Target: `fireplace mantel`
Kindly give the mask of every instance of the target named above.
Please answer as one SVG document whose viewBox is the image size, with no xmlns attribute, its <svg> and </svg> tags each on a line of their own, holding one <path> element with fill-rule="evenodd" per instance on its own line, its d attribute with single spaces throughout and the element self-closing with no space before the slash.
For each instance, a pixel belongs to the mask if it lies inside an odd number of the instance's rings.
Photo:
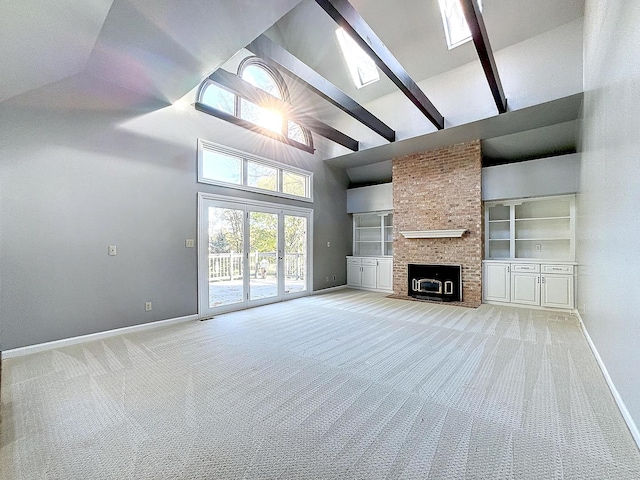
<svg viewBox="0 0 640 480">
<path fill-rule="evenodd" d="M 410 231 L 401 231 L 400 233 L 406 238 L 410 239 L 433 238 L 457 238 L 461 237 L 468 230 L 464 229 L 452 229 L 448 230 L 432 230 Z"/>
</svg>

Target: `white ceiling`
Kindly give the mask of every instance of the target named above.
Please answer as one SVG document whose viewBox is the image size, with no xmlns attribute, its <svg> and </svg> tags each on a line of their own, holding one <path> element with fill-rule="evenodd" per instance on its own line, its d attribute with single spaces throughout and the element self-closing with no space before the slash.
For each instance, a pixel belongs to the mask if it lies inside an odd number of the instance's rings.
<svg viewBox="0 0 640 480">
<path fill-rule="evenodd" d="M 312 0 L 220 0 L 213 2 L 202 0 L 23 0 L 0 2 L 0 66 L 0 101 L 41 86 L 83 72 L 164 101 L 173 101 L 193 88 L 205 76 L 228 60 L 244 46 L 277 22 L 268 35 L 280 40 L 290 51 L 357 100 L 364 103 L 393 91 L 395 87 L 384 76 L 379 83 L 358 90 L 352 85 L 345 68 L 335 68 L 341 60 L 334 34 L 336 23 Z M 352 0 L 353 5 L 417 82 L 477 59 L 473 46 L 469 43 L 450 51 L 446 47 L 437 0 Z M 484 16 L 494 51 L 582 17 L 584 0 L 484 0 Z"/>
<path fill-rule="evenodd" d="M 416 82 L 426 79 L 477 60 L 477 54 L 471 41 L 451 50 L 447 49 L 443 25 L 437 0 L 350 0 L 352 4 L 386 46 Z M 342 67 L 342 59 L 335 36 L 336 23 L 312 0 L 304 0 L 280 21 L 267 33 L 275 40 L 282 39 L 281 43 L 292 53 L 360 103 L 365 103 L 396 90 L 395 86 L 381 72 L 381 81 L 358 90 L 353 84 L 346 69 Z M 493 51 L 497 51 L 570 22 L 583 16 L 585 0 L 483 0 L 483 15 Z"/>
<path fill-rule="evenodd" d="M 0 1 L 0 101 L 43 86 L 81 72 L 85 68 L 113 0 L 28 0 L 12 1 Z"/>
<path fill-rule="evenodd" d="M 336 23 L 312 0 L 152 0 L 7 0 L 0 3 L 0 102 L 80 73 L 94 77 L 166 104 L 174 102 L 197 86 L 209 73 L 224 64 L 260 34 L 265 33 L 362 104 L 367 103 L 395 91 L 395 86 L 382 75 L 380 82 L 359 90 L 353 86 L 342 61 L 334 34 Z M 416 82 L 421 81 L 478 60 L 473 44 L 469 43 L 450 51 L 447 50 L 437 0 L 350 0 L 354 6 Z M 484 18 L 494 52 L 583 17 L 584 0 L 484 0 Z M 363 157 L 379 158 L 398 147 L 386 145 L 380 152 L 355 152 L 355 164 L 364 165 Z M 353 160 L 337 157 L 335 164 L 346 164 Z M 494 150 L 504 144 L 494 143 Z M 316 98 L 309 106 L 318 105 Z"/>
<path fill-rule="evenodd" d="M 0 77 L 0 101 L 83 72 L 165 102 L 173 102 L 188 92 L 206 76 L 221 65 L 295 6 L 301 0 L 269 0 L 267 9 L 260 0 L 179 0 L 21 0 L 0 2 L 0 63 L 2 70 Z"/>
</svg>

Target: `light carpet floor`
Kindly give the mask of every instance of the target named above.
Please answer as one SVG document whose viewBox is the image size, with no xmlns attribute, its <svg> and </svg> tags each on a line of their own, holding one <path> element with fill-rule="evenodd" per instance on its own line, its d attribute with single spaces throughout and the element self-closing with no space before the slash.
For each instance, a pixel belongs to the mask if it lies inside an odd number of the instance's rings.
<svg viewBox="0 0 640 480">
<path fill-rule="evenodd" d="M 223 315 L 205 322 L 188 322 L 6 360 L 2 380 L 2 431 L 0 437 L 0 479 L 458 479 L 640 479 L 640 456 L 574 317 L 542 311 L 484 305 L 474 309 L 391 299 L 379 294 L 348 290 Z"/>
</svg>

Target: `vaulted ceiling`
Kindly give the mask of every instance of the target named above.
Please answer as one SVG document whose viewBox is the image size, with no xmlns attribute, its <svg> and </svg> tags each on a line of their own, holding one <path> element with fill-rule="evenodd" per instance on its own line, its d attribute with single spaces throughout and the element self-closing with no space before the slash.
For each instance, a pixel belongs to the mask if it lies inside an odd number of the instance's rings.
<svg viewBox="0 0 640 480">
<path fill-rule="evenodd" d="M 392 128 L 399 114 L 388 106 L 403 103 L 384 100 L 398 90 L 383 74 L 380 81 L 361 89 L 355 88 L 342 61 L 335 37 L 336 23 L 312 0 L 220 0 L 213 2 L 201 0 L 22 0 L 0 3 L 0 102 L 80 73 L 87 74 L 167 104 L 173 103 L 189 92 L 217 68 L 234 61 L 234 56 L 261 34 L 265 34 L 360 103 L 381 113 Z M 446 44 L 437 0 L 350 0 L 353 6 L 415 81 L 423 85 L 437 76 L 478 63 L 478 58 L 472 42 L 448 51 Z M 494 52 L 524 42 L 577 20 L 583 16 L 584 0 L 483 0 L 483 17 Z M 348 124 L 335 109 L 291 80 L 318 118 L 345 129 L 356 138 L 361 130 Z M 510 137 L 505 145 L 496 140 L 486 146 L 498 153 L 506 144 L 519 142 Z M 448 127 L 466 123 L 464 115 L 457 119 L 456 113 Z M 497 115 L 495 111 L 481 112 L 481 118 Z M 330 153 L 325 157 L 341 157 L 339 153 Z M 346 165 L 348 161 L 339 160 L 335 164 Z M 434 131 L 424 126 L 424 134 Z M 572 129 L 565 125 L 560 132 Z"/>
</svg>

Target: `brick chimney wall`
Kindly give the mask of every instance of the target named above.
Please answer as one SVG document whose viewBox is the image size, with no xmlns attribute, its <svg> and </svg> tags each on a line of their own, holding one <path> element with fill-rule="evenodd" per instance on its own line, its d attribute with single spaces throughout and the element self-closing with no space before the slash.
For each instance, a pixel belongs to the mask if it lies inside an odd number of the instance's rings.
<svg viewBox="0 0 640 480">
<path fill-rule="evenodd" d="M 393 159 L 393 256 L 394 260 L 393 287 L 395 295 L 407 296 L 407 264 L 412 263 L 435 264 L 462 264 L 463 305 L 477 308 L 481 303 L 481 282 L 483 239 L 483 231 L 481 191 L 481 146 L 478 140 Z M 467 229 L 462 238 L 422 239 L 406 239 L 399 233 L 406 230 Z"/>
</svg>

